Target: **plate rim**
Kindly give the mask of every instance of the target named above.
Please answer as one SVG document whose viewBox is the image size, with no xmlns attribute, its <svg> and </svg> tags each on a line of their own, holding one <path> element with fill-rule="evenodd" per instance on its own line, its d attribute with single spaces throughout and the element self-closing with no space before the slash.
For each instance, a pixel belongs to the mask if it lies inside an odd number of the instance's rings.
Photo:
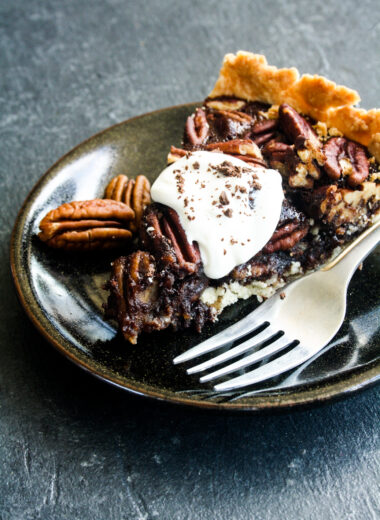
<svg viewBox="0 0 380 520">
<path fill-rule="evenodd" d="M 190 102 L 162 108 L 132 117 L 105 128 L 85 139 L 57 159 L 36 182 L 30 190 L 17 214 L 11 235 L 10 244 L 10 264 L 11 274 L 19 301 L 27 316 L 38 331 L 54 348 L 77 366 L 101 380 L 116 387 L 133 394 L 165 402 L 187 406 L 199 409 L 251 412 L 272 412 L 308 407 L 348 397 L 357 392 L 373 386 L 380 381 L 380 358 L 363 366 L 354 368 L 345 373 L 344 379 L 334 376 L 323 381 L 323 386 L 319 388 L 318 383 L 312 384 L 310 389 L 296 391 L 298 387 L 280 394 L 267 395 L 253 395 L 248 398 L 251 402 L 221 402 L 202 400 L 196 400 L 175 395 L 167 395 L 154 389 L 142 388 L 143 384 L 137 385 L 131 382 L 128 386 L 115 374 L 105 374 L 97 368 L 98 362 L 86 361 L 68 350 L 63 343 L 68 341 L 45 317 L 48 327 L 44 326 L 35 314 L 24 292 L 20 274 L 17 267 L 16 241 L 22 239 L 23 229 L 21 223 L 28 207 L 36 193 L 58 165 L 85 144 L 119 126 L 125 125 L 134 120 L 173 110 L 199 105 L 202 102 Z M 62 344 L 48 331 L 51 327 L 63 339 Z M 36 307 L 41 311 L 41 307 L 35 298 Z M 31 293 L 31 288 L 28 284 Z"/>
</svg>

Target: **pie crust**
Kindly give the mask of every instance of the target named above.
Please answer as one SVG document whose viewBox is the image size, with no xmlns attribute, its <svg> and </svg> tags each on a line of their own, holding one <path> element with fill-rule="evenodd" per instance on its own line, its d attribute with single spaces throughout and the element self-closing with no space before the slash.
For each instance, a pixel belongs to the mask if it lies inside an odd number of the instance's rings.
<svg viewBox="0 0 380 520">
<path fill-rule="evenodd" d="M 286 103 L 292 106 L 298 112 L 323 122 L 329 127 L 337 128 L 343 135 L 368 147 L 371 154 L 380 162 L 380 109 L 372 109 L 368 111 L 354 106 L 360 102 L 360 96 L 356 91 L 335 83 L 321 76 L 305 74 L 301 76 L 296 68 L 284 68 L 280 69 L 274 66 L 268 65 L 266 58 L 262 55 L 240 51 L 235 55 L 230 53 L 225 56 L 219 77 L 209 97 L 233 96 L 250 101 L 259 101 L 276 105 Z"/>
</svg>

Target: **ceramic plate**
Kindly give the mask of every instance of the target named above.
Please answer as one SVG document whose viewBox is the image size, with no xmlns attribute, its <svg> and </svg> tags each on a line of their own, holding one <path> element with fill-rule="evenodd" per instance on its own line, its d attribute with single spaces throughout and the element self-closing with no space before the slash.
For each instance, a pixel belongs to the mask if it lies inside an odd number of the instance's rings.
<svg viewBox="0 0 380 520">
<path fill-rule="evenodd" d="M 195 103 L 161 110 L 132 119 L 114 126 L 92 137 L 61 158 L 39 181 L 27 198 L 16 221 L 11 244 L 11 267 L 17 291 L 22 304 L 32 321 L 53 346 L 78 365 L 104 380 L 131 392 L 167 401 L 207 408 L 232 409 L 258 411 L 278 409 L 320 402 L 347 394 L 374 383 L 380 376 L 380 340 L 378 290 L 375 280 L 380 278 L 379 248 L 365 261 L 363 270 L 356 273 L 350 285 L 347 317 L 339 333 L 316 358 L 276 380 L 234 393 L 215 394 L 210 386 L 201 386 L 196 377 L 186 376 L 185 367 L 172 365 L 173 357 L 239 319 L 258 305 L 253 299 L 242 302 L 226 310 L 217 324 L 207 327 L 201 336 L 191 331 L 177 333 L 166 331 L 141 337 L 136 347 L 126 343 L 116 334 L 115 324 L 104 320 L 102 306 L 108 296 L 102 287 L 109 276 L 110 264 L 116 253 L 65 254 L 48 249 L 36 239 L 39 221 L 51 209 L 69 201 L 102 197 L 107 182 L 115 175 L 122 173 L 132 177 L 144 173 L 152 182 L 165 166 L 167 152 L 171 143 L 179 146 L 186 117 L 194 110 Z"/>
</svg>

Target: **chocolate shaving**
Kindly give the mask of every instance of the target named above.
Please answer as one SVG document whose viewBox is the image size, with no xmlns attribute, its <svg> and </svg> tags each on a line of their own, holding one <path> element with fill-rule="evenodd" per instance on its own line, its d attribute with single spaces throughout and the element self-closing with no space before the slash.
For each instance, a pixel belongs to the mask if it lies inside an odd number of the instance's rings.
<svg viewBox="0 0 380 520">
<path fill-rule="evenodd" d="M 224 162 L 214 168 L 217 172 L 230 177 L 241 177 L 242 173 L 242 171 L 241 167 L 233 165 L 232 163 L 228 161 L 224 161 Z"/>
<path fill-rule="evenodd" d="M 229 204 L 229 200 L 227 195 L 225 191 L 224 191 L 220 194 L 219 199 L 220 203 L 224 205 L 225 205 Z"/>
<path fill-rule="evenodd" d="M 262 187 L 260 183 L 258 182 L 257 177 L 256 175 L 252 175 L 252 178 L 249 184 L 252 189 L 253 190 L 257 191 L 261 189 Z"/>
</svg>

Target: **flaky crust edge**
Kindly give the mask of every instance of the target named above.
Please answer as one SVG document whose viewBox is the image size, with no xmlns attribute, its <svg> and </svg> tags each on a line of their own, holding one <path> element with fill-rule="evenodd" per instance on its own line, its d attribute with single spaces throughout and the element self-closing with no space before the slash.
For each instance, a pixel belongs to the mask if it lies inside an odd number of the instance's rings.
<svg viewBox="0 0 380 520">
<path fill-rule="evenodd" d="M 279 69 L 268 64 L 265 56 L 242 51 L 238 51 L 236 55 L 232 54 L 225 55 L 219 77 L 209 97 L 230 96 L 237 97 L 251 101 L 258 101 L 278 105 L 282 103 L 288 103 L 301 113 L 326 123 L 328 127 L 335 127 L 347 137 L 367 146 L 371 154 L 380 162 L 380 109 L 372 109 L 368 111 L 353 106 L 360 102 L 360 96 L 356 91 L 335 83 L 321 76 L 305 74 L 301 76 L 295 67 Z"/>
</svg>

